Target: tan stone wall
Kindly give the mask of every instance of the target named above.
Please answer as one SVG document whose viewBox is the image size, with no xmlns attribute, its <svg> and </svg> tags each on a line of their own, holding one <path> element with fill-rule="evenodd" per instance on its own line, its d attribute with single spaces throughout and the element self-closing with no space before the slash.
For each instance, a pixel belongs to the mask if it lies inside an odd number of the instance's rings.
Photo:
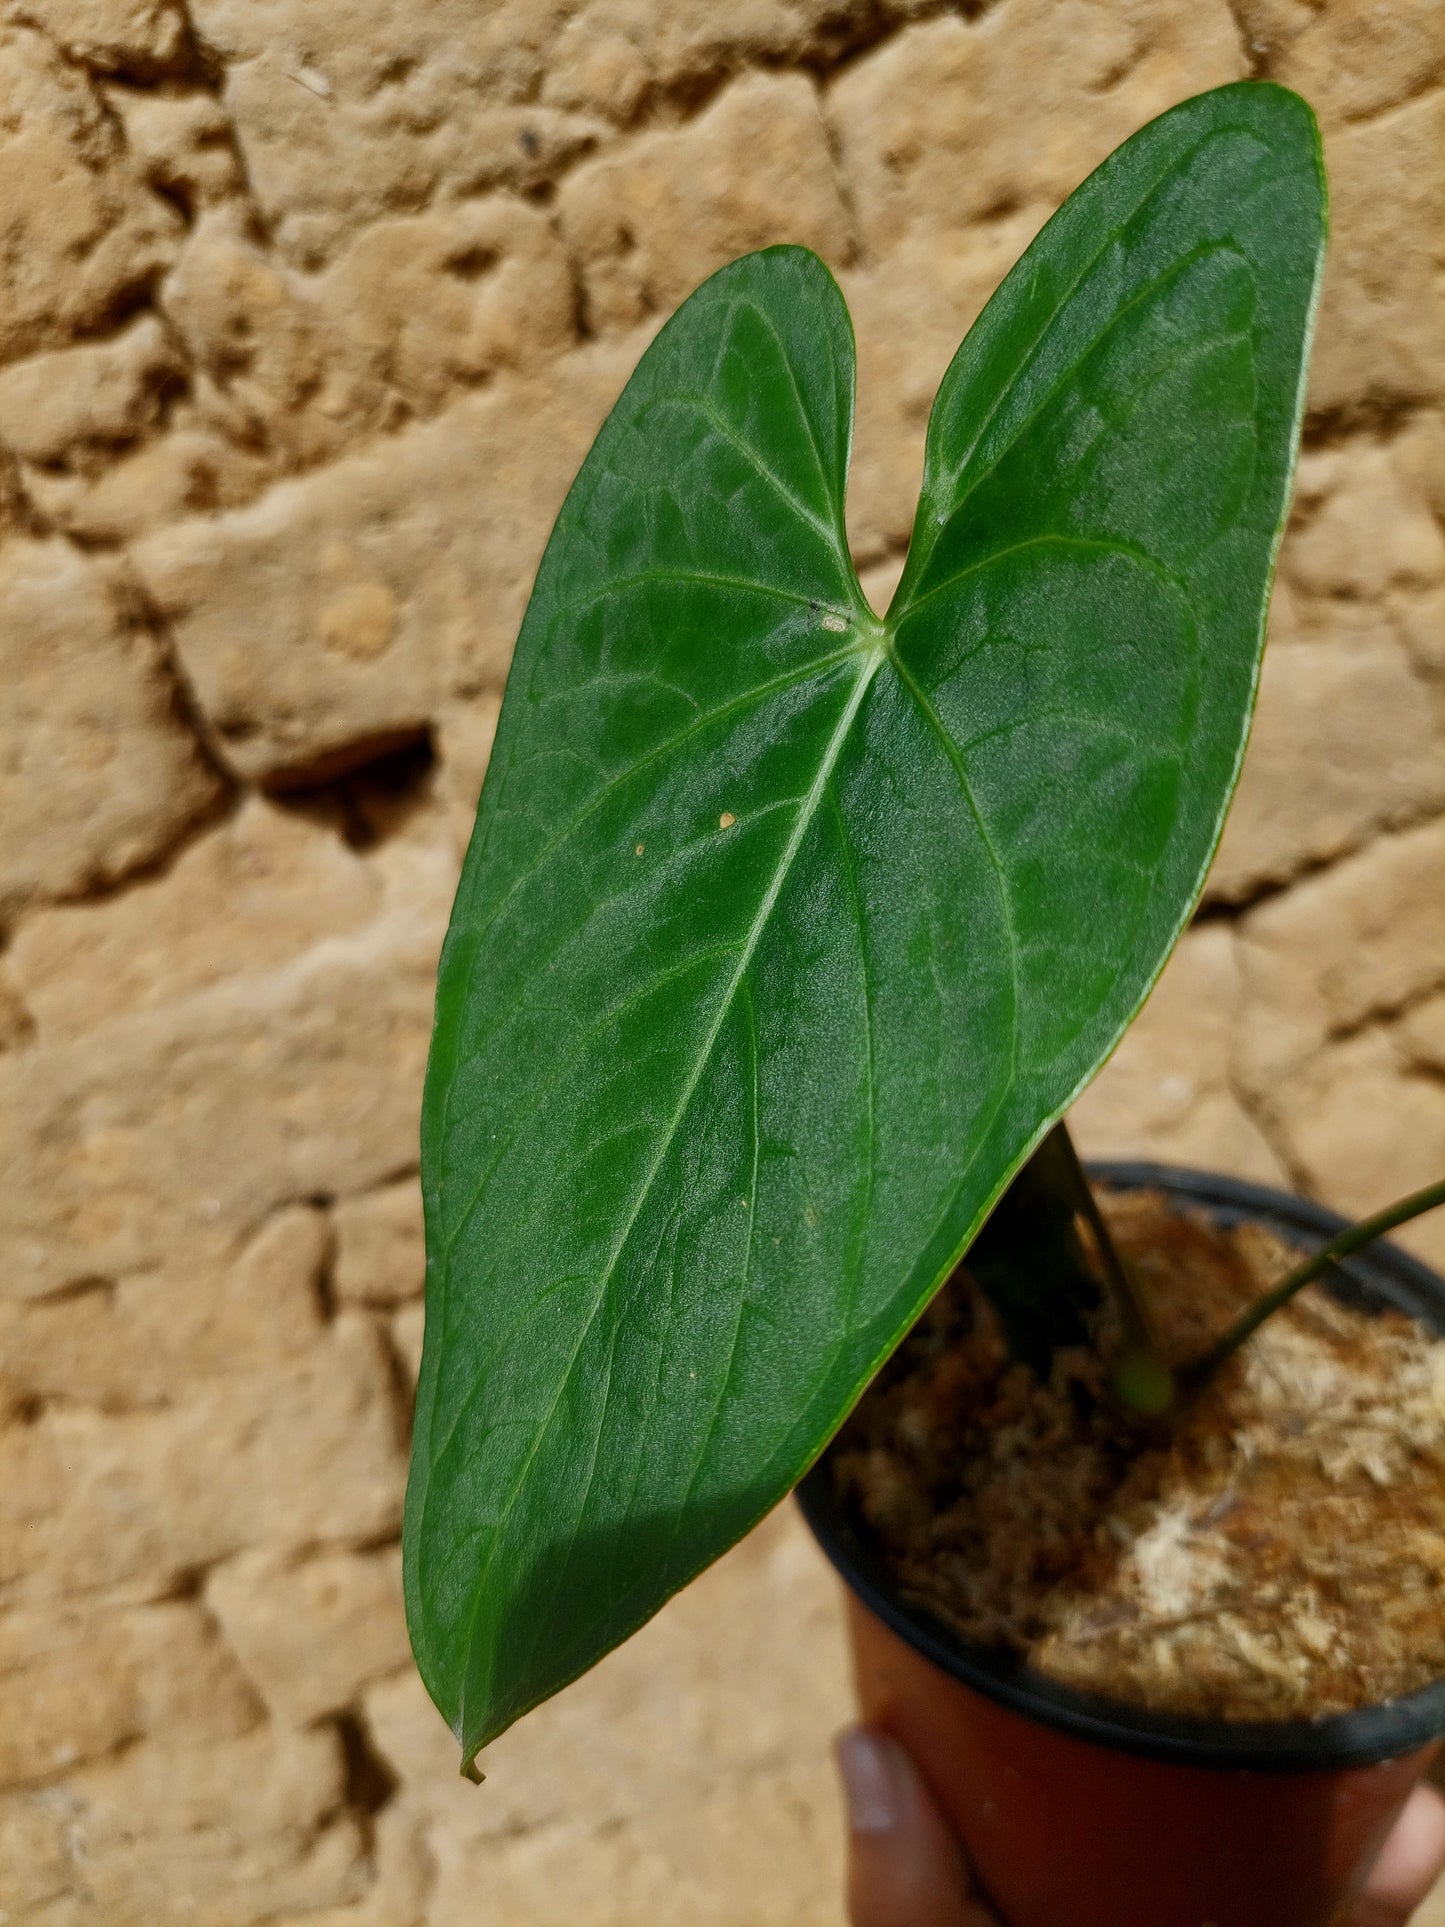
<svg viewBox="0 0 1445 1927">
<path fill-rule="evenodd" d="M 481 1793 L 457 1781 L 453 1747 L 409 1670 L 396 1586 L 405 1429 L 420 1326 L 415 1124 L 435 958 L 516 626 L 545 533 L 586 443 L 657 320 L 715 264 L 764 241 L 807 241 L 839 271 L 859 329 L 862 400 L 851 529 L 871 586 L 884 593 L 906 538 L 929 397 L 966 323 L 1049 210 L 1123 135 L 1186 93 L 1251 72 L 1300 85 L 1324 117 L 1337 220 L 1307 441 L 1255 745 L 1202 919 L 1079 1118 L 1086 1142 L 1281 1177 L 1358 1208 L 1445 1169 L 1445 226 L 1445 8 L 1418 0 L 220 0 L 2 0 L 0 46 L 0 1119 L 0 1913 L 50 1927 L 316 1922 L 331 1927 L 625 1927 L 836 1923 L 838 1824 L 823 1746 L 847 1699 L 833 1593 L 790 1516 L 776 1519 L 589 1679 L 498 1744 Z M 1445 1258 L 1439 1223 L 1410 1241 Z"/>
</svg>

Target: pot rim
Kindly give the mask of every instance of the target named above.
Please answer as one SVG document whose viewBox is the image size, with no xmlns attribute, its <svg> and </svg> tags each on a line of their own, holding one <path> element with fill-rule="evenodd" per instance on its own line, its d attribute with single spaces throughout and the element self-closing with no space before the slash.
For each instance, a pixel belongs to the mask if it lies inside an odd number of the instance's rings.
<svg viewBox="0 0 1445 1927">
<path fill-rule="evenodd" d="M 796 1490 L 807 1525 L 844 1582 L 889 1629 L 951 1677 L 1018 1714 L 1098 1745 L 1163 1761 L 1225 1770 L 1328 1771 L 1376 1764 L 1414 1751 L 1445 1735 L 1445 1676 L 1401 1697 L 1321 1718 L 1280 1721 L 1210 1720 L 1156 1712 L 1054 1683 L 1011 1654 L 966 1642 L 944 1622 L 903 1598 L 885 1564 L 860 1535 L 836 1499 L 823 1455 Z M 1220 1224 L 1260 1221 L 1292 1242 L 1322 1243 L 1346 1228 L 1347 1220 L 1310 1200 L 1223 1175 L 1148 1162 L 1090 1160 L 1090 1174 L 1120 1190 L 1155 1188 L 1208 1212 Z M 1397 1308 L 1445 1336 L 1445 1278 L 1383 1239 L 1336 1266 L 1329 1288 L 1353 1305 Z"/>
</svg>

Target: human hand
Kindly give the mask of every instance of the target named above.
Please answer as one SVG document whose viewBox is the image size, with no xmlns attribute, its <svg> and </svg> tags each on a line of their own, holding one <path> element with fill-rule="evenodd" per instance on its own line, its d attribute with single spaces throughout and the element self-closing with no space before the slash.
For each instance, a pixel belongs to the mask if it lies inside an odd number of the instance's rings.
<svg viewBox="0 0 1445 1927">
<path fill-rule="evenodd" d="M 1003 1927 L 996 1915 L 979 1900 L 962 1847 L 906 1751 L 890 1735 L 860 1726 L 841 1735 L 837 1750 L 850 1821 L 848 1884 L 849 1917 L 853 1927 Z M 1387 1841 L 1347 1927 L 1403 1927 L 1445 1868 L 1445 1801 L 1429 1786 L 1415 1790 Z"/>
</svg>

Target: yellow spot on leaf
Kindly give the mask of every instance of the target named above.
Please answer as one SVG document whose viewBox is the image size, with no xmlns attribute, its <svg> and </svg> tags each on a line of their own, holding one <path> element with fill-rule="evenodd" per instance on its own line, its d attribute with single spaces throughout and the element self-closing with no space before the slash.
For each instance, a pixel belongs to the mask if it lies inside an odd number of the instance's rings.
<svg viewBox="0 0 1445 1927">
<path fill-rule="evenodd" d="M 639 857 L 643 855 L 645 846 L 643 843 L 638 843 L 635 848 L 635 855 Z"/>
<path fill-rule="evenodd" d="M 724 811 L 719 818 L 719 825 L 720 829 L 727 829 L 731 827 L 735 824 L 737 819 L 732 812 Z"/>
</svg>

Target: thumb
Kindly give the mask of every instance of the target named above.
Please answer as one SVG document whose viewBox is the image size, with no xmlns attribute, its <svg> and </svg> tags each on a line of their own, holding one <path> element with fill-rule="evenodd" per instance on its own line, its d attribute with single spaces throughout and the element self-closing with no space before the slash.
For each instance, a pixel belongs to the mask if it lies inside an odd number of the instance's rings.
<svg viewBox="0 0 1445 1927">
<path fill-rule="evenodd" d="M 837 1742 L 837 1758 L 847 1803 L 849 1827 L 848 1905 L 852 1927 L 999 1927 L 995 1917 L 977 1901 L 962 1849 L 905 1749 L 891 1736 L 865 1726 L 846 1731 Z"/>
<path fill-rule="evenodd" d="M 1433 1787 L 1421 1785 L 1413 1791 L 1387 1841 L 1353 1913 L 1349 1917 L 1349 1927 L 1404 1927 L 1445 1869 L 1445 1803 Z"/>
</svg>

